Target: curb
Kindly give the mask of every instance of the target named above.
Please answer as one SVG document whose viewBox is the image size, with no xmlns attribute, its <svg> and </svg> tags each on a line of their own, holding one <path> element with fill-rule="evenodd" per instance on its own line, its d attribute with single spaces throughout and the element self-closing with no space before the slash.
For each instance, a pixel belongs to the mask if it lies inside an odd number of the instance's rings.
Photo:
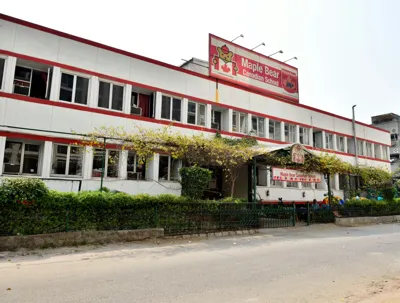
<svg viewBox="0 0 400 303">
<path fill-rule="evenodd" d="M 227 231 L 220 232 L 202 233 L 198 234 L 198 233 L 194 234 L 176 235 L 170 235 L 162 237 L 165 239 L 186 239 L 201 238 L 205 239 L 212 238 L 219 238 L 231 236 L 244 235 L 253 235 L 260 232 L 259 231 L 258 229 L 250 229 L 248 230 Z"/>
</svg>

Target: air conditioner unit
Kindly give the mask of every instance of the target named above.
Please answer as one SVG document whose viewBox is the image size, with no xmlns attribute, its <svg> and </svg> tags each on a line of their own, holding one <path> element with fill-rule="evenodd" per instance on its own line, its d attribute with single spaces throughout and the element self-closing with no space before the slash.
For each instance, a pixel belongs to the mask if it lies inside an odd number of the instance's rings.
<svg viewBox="0 0 400 303">
<path fill-rule="evenodd" d="M 219 123 L 212 122 L 211 124 L 211 128 L 214 129 L 220 130 L 220 127 Z"/>
<path fill-rule="evenodd" d="M 142 114 L 142 110 L 141 108 L 132 106 L 131 109 L 131 114 L 136 115 L 137 115 L 141 116 Z"/>
<path fill-rule="evenodd" d="M 4 173 L 7 174 L 19 174 L 20 170 L 20 164 L 16 164 L 6 163 L 4 165 Z"/>
</svg>

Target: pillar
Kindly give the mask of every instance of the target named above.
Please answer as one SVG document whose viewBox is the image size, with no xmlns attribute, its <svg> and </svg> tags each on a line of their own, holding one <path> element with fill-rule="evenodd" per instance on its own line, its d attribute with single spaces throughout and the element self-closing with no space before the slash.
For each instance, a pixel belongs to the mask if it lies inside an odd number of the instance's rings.
<svg viewBox="0 0 400 303">
<path fill-rule="evenodd" d="M 85 179 L 90 179 L 92 178 L 92 174 L 93 156 L 93 148 L 91 147 L 85 147 L 83 157 L 83 165 L 82 178 Z"/>
<path fill-rule="evenodd" d="M 187 124 L 187 120 L 188 106 L 188 100 L 187 98 L 183 98 L 182 100 L 181 113 L 181 121 L 183 124 Z M 197 111 L 197 109 L 195 110 Z M 197 114 L 197 112 L 195 113 Z"/>
<path fill-rule="evenodd" d="M 296 129 L 295 132 L 296 130 L 295 137 L 295 143 L 300 143 L 300 126 L 298 125 L 296 125 Z"/>
<path fill-rule="evenodd" d="M 5 150 L 6 141 L 6 137 L 2 136 L 0 136 L 0 175 L 4 174 L 3 173 L 4 156 Z"/>
<path fill-rule="evenodd" d="M 124 96 L 123 109 L 123 113 L 128 114 L 130 114 L 131 108 L 132 89 L 132 86 L 130 85 L 126 85 L 124 89 Z"/>
<path fill-rule="evenodd" d="M 285 124 L 284 122 L 280 122 L 281 126 L 281 130 L 280 130 L 281 132 L 280 137 L 280 141 L 285 142 Z"/>
<path fill-rule="evenodd" d="M 320 132 L 322 133 L 322 149 L 326 149 L 326 135 L 325 131 Z"/>
<path fill-rule="evenodd" d="M 246 133 L 249 134 L 250 134 L 250 133 L 253 129 L 252 124 L 252 114 L 248 113 L 247 116 L 247 129 Z M 256 132 L 255 135 L 255 136 L 259 135 L 257 133 L 257 129 L 254 130 Z"/>
<path fill-rule="evenodd" d="M 159 154 L 154 154 L 154 156 L 148 161 L 148 165 L 146 167 L 146 179 L 156 181 L 158 181 L 159 177 Z"/>
<path fill-rule="evenodd" d="M 161 119 L 161 113 L 162 93 L 160 92 L 156 92 L 155 105 L 155 119 Z"/>
<path fill-rule="evenodd" d="M 335 174 L 334 176 L 334 180 L 333 189 L 337 191 L 341 190 L 340 189 L 339 174 Z"/>
<path fill-rule="evenodd" d="M 233 111 L 232 109 L 228 109 L 228 131 L 231 132 L 233 131 L 233 126 L 232 115 Z"/>
<path fill-rule="evenodd" d="M 265 118 L 264 121 L 264 128 L 265 126 L 264 132 L 265 138 L 269 139 L 269 118 Z"/>
<path fill-rule="evenodd" d="M 309 131 L 309 146 L 314 146 L 313 133 L 313 128 L 310 128 Z"/>
<path fill-rule="evenodd" d="M 51 84 L 50 89 L 50 95 L 49 99 L 52 101 L 59 101 L 60 90 L 61 84 L 61 70 L 60 68 L 55 66 L 56 67 L 53 67 Z M 92 84 L 90 85 L 89 86 L 89 90 L 90 88 Z"/>
<path fill-rule="evenodd" d="M 51 170 L 52 166 L 52 155 L 53 143 L 50 141 L 45 141 L 42 155 L 41 173 L 41 177 L 46 178 L 50 177 Z"/>
<path fill-rule="evenodd" d="M 337 151 L 338 150 L 337 141 L 337 135 L 335 134 L 333 134 L 333 150 Z"/>
<path fill-rule="evenodd" d="M 127 180 L 127 165 L 128 151 L 126 150 L 121 150 L 119 154 L 119 168 L 118 166 L 119 172 L 119 179 L 125 180 L 126 178 Z"/>
<path fill-rule="evenodd" d="M 211 104 L 207 104 L 206 107 L 206 128 L 211 128 L 212 118 L 212 106 Z"/>
<path fill-rule="evenodd" d="M 99 85 L 99 78 L 95 76 L 91 76 L 90 81 L 88 96 L 88 106 L 94 108 L 98 107 L 98 103 Z M 124 95 L 124 99 L 125 101 L 125 97 Z"/>
<path fill-rule="evenodd" d="M 344 152 L 347 153 L 348 153 L 348 140 L 347 139 L 349 138 L 345 137 L 344 138 Z"/>
</svg>

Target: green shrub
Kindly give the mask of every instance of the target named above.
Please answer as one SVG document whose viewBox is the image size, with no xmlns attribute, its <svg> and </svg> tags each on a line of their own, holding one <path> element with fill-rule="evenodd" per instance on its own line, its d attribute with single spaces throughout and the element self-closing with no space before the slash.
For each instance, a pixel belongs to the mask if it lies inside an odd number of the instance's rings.
<svg viewBox="0 0 400 303">
<path fill-rule="evenodd" d="M 212 172 L 210 170 L 206 169 L 196 166 L 190 167 L 184 167 L 180 169 L 181 180 L 182 192 L 182 196 L 184 196 L 194 200 L 202 198 L 204 192 L 208 187 L 209 183 L 211 179 Z"/>
<path fill-rule="evenodd" d="M 2 181 L 0 188 L 0 203 L 4 204 L 5 203 L 33 204 L 40 200 L 44 198 L 49 194 L 49 190 L 43 181 L 39 179 L 33 178 L 9 178 Z"/>
</svg>

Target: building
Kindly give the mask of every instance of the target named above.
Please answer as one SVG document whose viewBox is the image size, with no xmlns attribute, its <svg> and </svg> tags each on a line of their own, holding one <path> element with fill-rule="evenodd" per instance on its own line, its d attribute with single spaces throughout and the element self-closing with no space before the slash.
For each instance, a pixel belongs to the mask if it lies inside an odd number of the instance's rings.
<svg viewBox="0 0 400 303">
<path fill-rule="evenodd" d="M 397 173 L 399 169 L 400 163 L 399 159 L 400 157 L 400 143 L 399 139 L 400 121 L 400 116 L 396 114 L 392 113 L 388 113 L 371 117 L 373 127 L 374 126 L 383 129 L 390 132 L 391 143 L 389 151 L 391 167 L 392 173 Z"/>
<path fill-rule="evenodd" d="M 99 188 L 101 172 L 101 155 L 99 150 L 74 146 L 76 138 L 71 132 L 87 133 L 100 126 L 122 126 L 131 131 L 137 125 L 148 128 L 156 128 L 173 123 L 172 131 L 187 134 L 203 133 L 211 138 L 218 130 L 223 136 L 242 137 L 250 134 L 266 146 L 285 146 L 289 143 L 299 143 L 316 153 L 326 152 L 331 153 L 352 164 L 356 163 L 352 120 L 300 103 L 296 68 L 210 35 L 210 61 L 193 59 L 178 67 L 4 15 L 0 15 L 0 173 L 2 177 L 21 175 L 42 178 L 51 188 L 65 191 L 94 190 Z M 180 163 L 167 155 L 157 155 L 144 166 L 138 165 L 134 152 L 122 151 L 110 146 L 107 150 L 104 185 L 109 188 L 131 193 L 165 193 L 180 194 L 180 186 L 177 180 Z M 268 167 L 258 167 L 257 192 L 263 201 L 276 201 L 280 198 L 289 201 L 322 200 L 328 188 L 322 175 L 316 178 L 317 183 L 274 181 L 273 170 Z M 372 125 L 356 122 L 356 132 L 360 165 L 390 168 L 388 149 L 391 143 L 389 133 Z M 235 191 L 236 196 L 246 197 L 249 189 L 246 182 L 248 171 L 244 168 Z M 343 195 L 341 177 L 337 175 L 332 178 L 333 189 L 337 195 Z M 210 186 L 223 190 L 218 173 Z"/>
</svg>

